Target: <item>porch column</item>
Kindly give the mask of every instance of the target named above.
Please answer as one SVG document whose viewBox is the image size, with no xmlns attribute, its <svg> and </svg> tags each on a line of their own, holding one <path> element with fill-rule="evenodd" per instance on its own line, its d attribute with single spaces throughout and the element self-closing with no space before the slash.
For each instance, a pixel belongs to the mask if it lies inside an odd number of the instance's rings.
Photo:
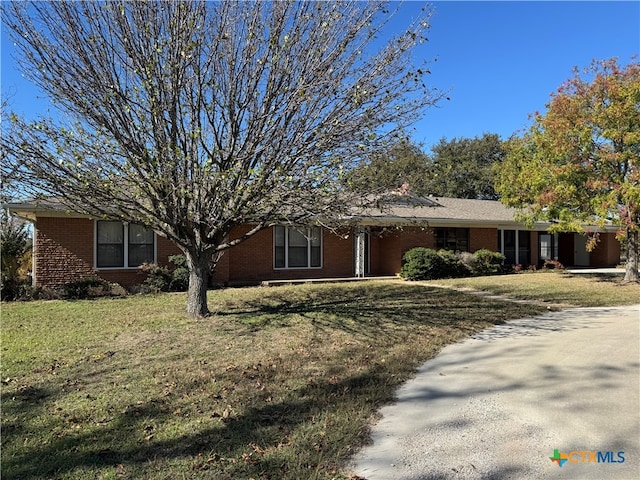
<svg viewBox="0 0 640 480">
<path fill-rule="evenodd" d="M 365 276 L 365 265 L 366 257 L 365 253 L 366 231 L 364 227 L 356 227 L 355 232 L 355 276 L 361 278 Z"/>
</svg>

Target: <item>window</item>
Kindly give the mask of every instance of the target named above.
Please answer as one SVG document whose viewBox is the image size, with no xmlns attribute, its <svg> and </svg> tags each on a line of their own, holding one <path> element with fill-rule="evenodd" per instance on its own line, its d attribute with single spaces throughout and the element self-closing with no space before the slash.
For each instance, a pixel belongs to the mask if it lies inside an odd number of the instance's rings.
<svg viewBox="0 0 640 480">
<path fill-rule="evenodd" d="M 529 265 L 531 253 L 531 232 L 524 230 L 499 230 L 498 239 L 498 249 L 505 257 L 505 264 L 509 265 L 524 264 Z"/>
<path fill-rule="evenodd" d="M 505 263 L 508 265 L 514 265 L 518 263 L 516 256 L 517 249 L 516 246 L 516 230 L 503 230 L 503 238 L 502 249 L 501 253 L 505 256 Z"/>
<path fill-rule="evenodd" d="M 280 226 L 274 227 L 274 242 L 275 246 L 274 259 L 275 268 L 321 268 L 321 231 L 320 227 L 315 227 L 304 229 L 298 229 Z"/>
<path fill-rule="evenodd" d="M 558 237 L 559 236 L 547 233 L 542 233 L 538 235 L 539 241 L 539 261 L 541 264 L 548 260 L 558 260 Z"/>
<path fill-rule="evenodd" d="M 131 267 L 136 267 L 146 262 L 154 262 L 154 235 L 153 231 L 137 224 L 130 224 L 128 231 L 129 248 L 128 251 L 128 265 Z"/>
<path fill-rule="evenodd" d="M 468 247 L 469 229 L 465 228 L 436 228 L 436 243 L 437 249 L 441 249 L 464 252 L 468 251 Z"/>
<path fill-rule="evenodd" d="M 155 262 L 155 236 L 153 231 L 136 224 L 126 224 L 116 221 L 97 221 L 96 226 L 96 268 L 135 268 L 146 262 Z"/>
<path fill-rule="evenodd" d="M 518 263 L 528 265 L 530 262 L 530 252 L 531 236 L 529 231 L 519 230 L 518 233 Z"/>
</svg>

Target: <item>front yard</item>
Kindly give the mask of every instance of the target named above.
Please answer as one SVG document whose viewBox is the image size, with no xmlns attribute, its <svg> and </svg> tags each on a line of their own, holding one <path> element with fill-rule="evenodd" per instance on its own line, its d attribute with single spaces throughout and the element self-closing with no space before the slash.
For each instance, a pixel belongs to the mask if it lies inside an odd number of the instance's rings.
<svg viewBox="0 0 640 480">
<path fill-rule="evenodd" d="M 514 275 L 464 278 L 433 281 L 432 283 L 451 287 L 475 289 L 520 299 L 587 307 L 640 304 L 640 284 L 634 283 L 622 284 L 623 274 L 597 274 L 573 274 L 560 270 L 558 271 L 544 271 Z"/>
<path fill-rule="evenodd" d="M 342 463 L 367 440 L 368 427 L 379 406 L 392 400 L 396 386 L 412 375 L 418 365 L 445 346 L 493 324 L 538 313 L 547 308 L 493 301 L 452 291 L 401 282 L 370 282 L 363 283 L 217 290 L 209 292 L 209 306 L 216 314 L 208 320 L 192 321 L 183 316 L 184 293 L 72 302 L 60 301 L 2 304 L 2 477 L 7 479 L 98 478 L 174 479 L 178 478 L 255 479 L 345 478 Z"/>
</svg>

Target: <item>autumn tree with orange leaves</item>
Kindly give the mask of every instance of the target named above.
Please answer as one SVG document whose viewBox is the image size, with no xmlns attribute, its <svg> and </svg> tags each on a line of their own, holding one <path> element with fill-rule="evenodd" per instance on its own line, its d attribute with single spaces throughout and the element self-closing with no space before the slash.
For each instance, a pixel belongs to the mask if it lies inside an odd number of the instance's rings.
<svg viewBox="0 0 640 480">
<path fill-rule="evenodd" d="M 590 67 L 581 72 L 576 69 L 573 77 L 565 82 L 551 97 L 546 113 L 535 113 L 533 126 L 523 137 L 513 138 L 508 143 L 508 155 L 499 168 L 496 188 L 504 204 L 520 209 L 522 219 L 531 223 L 535 221 L 553 221 L 550 231 L 570 231 L 588 234 L 590 226 L 604 227 L 608 225 L 618 226 L 618 240 L 626 240 L 627 254 L 625 281 L 638 281 L 638 241 L 640 224 L 640 63 L 633 61 L 621 68 L 616 59 L 603 61 L 594 61 Z M 597 233 L 590 235 L 589 247 L 593 249 L 598 239 Z"/>
</svg>

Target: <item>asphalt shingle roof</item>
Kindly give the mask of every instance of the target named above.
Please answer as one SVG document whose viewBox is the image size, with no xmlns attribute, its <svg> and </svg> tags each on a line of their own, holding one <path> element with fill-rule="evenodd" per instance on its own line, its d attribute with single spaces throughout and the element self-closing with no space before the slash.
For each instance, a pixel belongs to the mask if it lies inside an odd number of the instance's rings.
<svg viewBox="0 0 640 480">
<path fill-rule="evenodd" d="M 364 209 L 354 215 L 365 223 L 369 221 L 380 223 L 390 223 L 406 221 L 413 222 L 425 221 L 429 222 L 440 221 L 447 222 L 496 224 L 501 223 L 515 223 L 514 217 L 516 210 L 505 206 L 498 201 L 453 198 L 447 197 L 420 197 L 409 195 L 396 195 L 382 197 L 378 202 L 379 208 L 372 207 Z"/>
</svg>

